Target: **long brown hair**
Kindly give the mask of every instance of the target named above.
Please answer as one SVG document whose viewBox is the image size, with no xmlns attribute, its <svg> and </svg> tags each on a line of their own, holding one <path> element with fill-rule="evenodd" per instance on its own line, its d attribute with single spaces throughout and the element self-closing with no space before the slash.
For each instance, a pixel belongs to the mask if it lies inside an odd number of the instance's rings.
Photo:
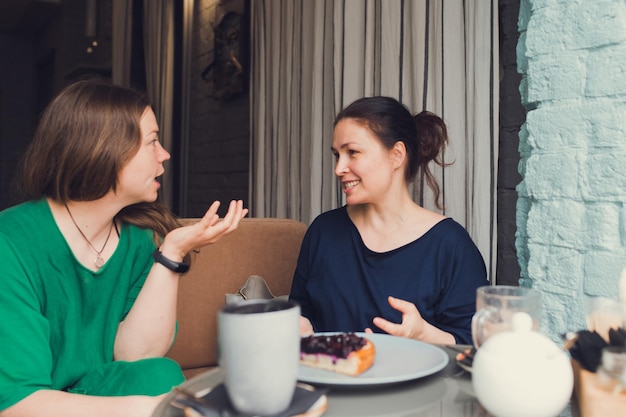
<svg viewBox="0 0 626 417">
<path fill-rule="evenodd" d="M 443 120 L 438 116 L 425 110 L 413 116 L 405 106 L 392 97 L 376 96 L 356 100 L 340 112 L 335 118 L 334 125 L 336 126 L 339 121 L 346 118 L 353 119 L 369 129 L 378 138 L 385 148 L 392 149 L 396 142 L 402 141 L 407 149 L 407 166 L 405 172 L 405 179 L 407 183 L 414 181 L 418 173 L 423 173 L 426 183 L 433 191 L 437 208 L 444 209 L 440 201 L 440 188 L 428 165 L 431 161 L 443 167 L 449 165 L 443 162 L 441 155 L 448 142 L 447 128 Z"/>
<path fill-rule="evenodd" d="M 74 83 L 62 90 L 44 110 L 31 143 L 22 160 L 21 190 L 26 198 L 35 199 L 47 196 L 61 203 L 72 201 L 91 201 L 102 197 L 112 189 L 116 190 L 119 172 L 138 150 L 141 142 L 140 119 L 150 103 L 146 95 L 138 91 L 113 85 L 100 79 L 85 79 Z M 155 242 L 159 244 L 159 237 L 179 226 L 179 222 L 166 206 L 159 202 L 134 204 L 125 208 L 116 215 L 117 219 L 142 228 L 149 228 L 155 232 Z"/>
</svg>

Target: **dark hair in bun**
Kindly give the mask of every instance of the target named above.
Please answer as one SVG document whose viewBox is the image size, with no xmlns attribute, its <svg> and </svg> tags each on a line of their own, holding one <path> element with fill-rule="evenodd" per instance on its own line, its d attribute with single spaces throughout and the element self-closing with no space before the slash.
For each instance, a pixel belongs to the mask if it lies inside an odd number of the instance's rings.
<svg viewBox="0 0 626 417">
<path fill-rule="evenodd" d="M 334 125 L 343 119 L 353 119 L 370 129 L 387 149 L 393 148 L 394 144 L 399 141 L 403 142 L 406 148 L 408 160 L 405 176 L 407 182 L 413 182 L 420 171 L 424 174 L 427 185 L 434 191 L 437 208 L 442 209 L 440 202 L 440 188 L 428 165 L 432 161 L 441 166 L 445 166 L 441 158 L 441 154 L 448 141 L 447 129 L 445 123 L 439 116 L 427 111 L 423 111 L 413 116 L 405 106 L 392 97 L 376 96 L 358 99 L 341 111 L 335 118 Z"/>
</svg>

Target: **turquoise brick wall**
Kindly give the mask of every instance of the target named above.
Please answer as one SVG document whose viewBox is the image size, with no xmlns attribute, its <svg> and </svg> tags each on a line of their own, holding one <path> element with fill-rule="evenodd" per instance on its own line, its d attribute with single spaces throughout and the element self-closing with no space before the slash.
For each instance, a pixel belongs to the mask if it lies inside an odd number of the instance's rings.
<svg viewBox="0 0 626 417">
<path fill-rule="evenodd" d="M 563 332 L 585 328 L 583 295 L 616 296 L 620 272 L 626 265 L 626 0 L 521 0 L 518 23 L 520 34 L 517 50 L 518 71 L 522 76 L 520 91 L 528 115 L 520 133 L 520 160 L 519 171 L 523 178 L 518 188 L 516 247 L 521 270 L 520 285 L 538 288 L 544 295 L 543 331 L 557 341 Z"/>
</svg>

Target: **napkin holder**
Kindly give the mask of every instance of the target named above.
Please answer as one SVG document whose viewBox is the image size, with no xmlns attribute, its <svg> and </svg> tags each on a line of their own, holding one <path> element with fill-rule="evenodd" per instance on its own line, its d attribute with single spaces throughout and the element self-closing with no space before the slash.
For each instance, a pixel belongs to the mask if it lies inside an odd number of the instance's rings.
<svg viewBox="0 0 626 417">
<path fill-rule="evenodd" d="M 623 416 L 626 409 L 626 394 L 623 390 L 621 393 L 614 393 L 608 388 L 602 387 L 597 374 L 589 371 L 582 367 L 578 361 L 572 359 L 572 366 L 574 373 L 574 388 L 580 411 L 581 417 L 594 417 Z"/>
</svg>

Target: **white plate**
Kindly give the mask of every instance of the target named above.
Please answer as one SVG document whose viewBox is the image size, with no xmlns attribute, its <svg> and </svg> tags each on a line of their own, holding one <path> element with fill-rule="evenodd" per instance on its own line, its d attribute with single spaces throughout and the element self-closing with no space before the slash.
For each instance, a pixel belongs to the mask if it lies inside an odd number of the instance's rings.
<svg viewBox="0 0 626 417">
<path fill-rule="evenodd" d="M 448 354 L 439 347 L 415 340 L 384 334 L 375 334 L 355 333 L 359 336 L 368 338 L 373 342 L 376 348 L 375 362 L 371 368 L 360 375 L 356 377 L 300 365 L 298 377 L 300 381 L 314 384 L 352 386 L 364 386 L 396 383 L 421 378 L 435 373 L 442 369 L 448 364 L 449 358 Z M 333 333 L 317 333 L 317 335 Z"/>
</svg>

